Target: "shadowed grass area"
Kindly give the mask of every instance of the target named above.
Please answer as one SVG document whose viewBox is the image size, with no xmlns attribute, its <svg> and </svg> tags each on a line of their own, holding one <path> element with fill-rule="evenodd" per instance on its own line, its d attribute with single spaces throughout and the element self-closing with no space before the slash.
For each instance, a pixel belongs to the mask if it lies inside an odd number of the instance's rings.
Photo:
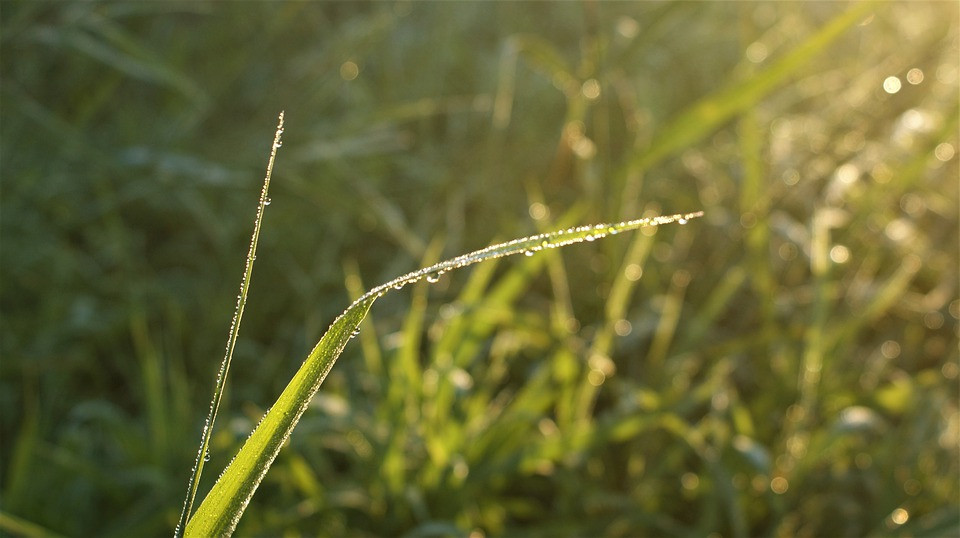
<svg viewBox="0 0 960 538">
<path fill-rule="evenodd" d="M 235 295 L 268 133 L 280 109 L 289 116 L 261 236 L 258 267 L 207 469 L 222 469 L 338 313 L 377 282 L 501 240 L 578 225 L 705 209 L 697 225 L 653 230 L 487 264 L 381 297 L 313 401 L 240 522 L 237 535 L 808 535 L 949 535 L 958 532 L 958 206 L 958 13 L 951 3 L 497 3 L 7 3 L 0 12 L 0 438 L 0 530 L 17 535 L 169 535 L 174 529 Z"/>
</svg>

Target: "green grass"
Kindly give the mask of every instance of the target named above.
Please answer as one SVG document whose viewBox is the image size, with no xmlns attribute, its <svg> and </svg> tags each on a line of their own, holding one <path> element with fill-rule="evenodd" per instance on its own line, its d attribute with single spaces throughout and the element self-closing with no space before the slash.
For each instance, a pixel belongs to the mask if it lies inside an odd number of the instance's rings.
<svg viewBox="0 0 960 538">
<path fill-rule="evenodd" d="M 265 128 L 279 109 L 288 111 L 287 133 L 261 235 L 256 278 L 236 348 L 207 469 L 223 469 L 342 308 L 378 282 L 499 241 L 592 222 L 608 222 L 702 208 L 707 216 L 694 226 L 668 227 L 481 264 L 380 298 L 274 462 L 236 529 L 237 536 L 612 535 L 952 535 L 958 532 L 958 205 L 958 9 L 951 3 L 802 4 L 752 3 L 375 4 L 249 3 L 238 5 L 163 3 L 5 3 L 0 14 L 0 523 L 3 534 L 89 536 L 170 535 L 176 524 L 227 326 L 262 167 Z M 360 67 L 354 81 L 339 76 L 347 60 Z M 897 94 L 882 89 L 892 75 L 902 83 Z"/>
<path fill-rule="evenodd" d="M 359 327 L 375 301 L 390 292 L 421 281 L 436 283 L 447 273 L 478 263 L 518 254 L 530 257 L 546 250 L 598 239 L 641 228 L 674 223 L 685 224 L 691 219 L 702 216 L 702 212 L 662 216 L 615 223 L 587 225 L 516 239 L 455 257 L 400 276 L 363 294 L 335 319 L 276 401 L 264 415 L 194 514 L 192 510 L 203 469 L 208 458 L 210 441 L 227 379 L 249 290 L 265 206 L 270 204 L 268 191 L 277 150 L 281 145 L 284 116 L 281 112 L 266 172 L 237 305 L 228 336 L 227 349 L 217 377 L 209 413 L 204 425 L 203 433 L 180 520 L 175 530 L 175 536 L 215 536 L 232 534 L 251 499 L 282 447 L 287 441 L 329 372 L 349 341 L 359 333 Z M 410 335 L 420 329 L 419 323 L 404 330 Z M 410 371 L 416 376 L 416 365 Z"/>
</svg>

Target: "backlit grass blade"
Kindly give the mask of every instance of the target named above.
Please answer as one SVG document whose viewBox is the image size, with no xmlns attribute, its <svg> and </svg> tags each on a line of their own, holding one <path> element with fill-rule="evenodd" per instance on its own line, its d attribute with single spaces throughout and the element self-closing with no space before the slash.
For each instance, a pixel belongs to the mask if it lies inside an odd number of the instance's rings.
<svg viewBox="0 0 960 538">
<path fill-rule="evenodd" d="M 284 113 L 280 112 L 278 124 L 267 167 L 266 174 L 260 196 L 254 228 L 246 260 L 244 273 L 233 319 L 230 329 L 224 357 L 217 377 L 208 415 L 204 425 L 200 446 L 192 472 L 188 482 L 188 489 L 179 521 L 175 531 L 175 536 L 179 536 L 190 516 L 202 472 L 207 456 L 214 423 L 218 412 L 237 339 L 240 325 L 243 315 L 249 290 L 262 220 L 265 208 L 269 203 L 268 192 L 277 150 L 282 145 L 281 138 L 283 130 Z"/>
<path fill-rule="evenodd" d="M 521 253 L 530 256 L 542 250 L 596 239 L 639 228 L 676 222 L 682 224 L 691 219 L 702 216 L 702 212 L 695 212 L 574 228 L 532 236 L 495 245 L 450 259 L 404 275 L 371 290 L 359 298 L 336 319 L 306 359 L 278 399 L 256 427 L 187 524 L 185 536 L 218 536 L 231 534 L 255 491 L 324 379 L 348 342 L 358 331 L 359 326 L 376 299 L 388 292 L 422 280 L 434 282 L 444 273 L 483 261 Z"/>
</svg>

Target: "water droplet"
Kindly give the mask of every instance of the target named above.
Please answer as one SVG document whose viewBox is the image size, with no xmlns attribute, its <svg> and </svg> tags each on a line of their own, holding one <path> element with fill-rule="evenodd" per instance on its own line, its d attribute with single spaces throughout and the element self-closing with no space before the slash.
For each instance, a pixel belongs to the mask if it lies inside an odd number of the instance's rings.
<svg viewBox="0 0 960 538">
<path fill-rule="evenodd" d="M 209 462 L 211 458 L 211 454 L 209 450 L 207 450 L 204 455 L 204 458 L 203 458 L 205 462 Z"/>
<path fill-rule="evenodd" d="M 525 256 L 529 257 L 533 256 L 534 252 L 531 250 L 525 250 L 524 253 Z"/>
<path fill-rule="evenodd" d="M 270 205 L 272 200 L 268 197 L 264 199 L 264 205 Z"/>
<path fill-rule="evenodd" d="M 683 225 L 687 223 L 688 222 L 687 219 L 683 218 L 681 218 L 677 220 L 678 224 Z"/>
<path fill-rule="evenodd" d="M 589 234 L 584 237 L 584 239 L 587 241 L 593 241 L 595 240 L 595 236 L 591 234 Z"/>
</svg>

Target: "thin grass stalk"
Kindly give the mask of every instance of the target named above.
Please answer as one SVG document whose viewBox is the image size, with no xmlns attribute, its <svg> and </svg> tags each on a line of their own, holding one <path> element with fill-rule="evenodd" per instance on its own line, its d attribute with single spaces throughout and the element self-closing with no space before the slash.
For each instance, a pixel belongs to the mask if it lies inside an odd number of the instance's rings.
<svg viewBox="0 0 960 538">
<path fill-rule="evenodd" d="M 250 286 L 260 231 L 265 208 L 270 202 L 268 193 L 277 151 L 282 145 L 281 137 L 283 132 L 284 112 L 280 111 L 278 123 L 267 166 L 266 173 L 259 200 L 254 228 L 249 247 L 243 276 L 235 310 L 228 336 L 225 353 L 216 380 L 213 396 L 203 430 L 200 446 L 188 484 L 187 493 L 182 511 L 174 534 L 175 538 L 180 536 L 190 518 L 204 464 L 208 458 L 210 440 L 224 391 L 226 381 L 238 336 L 240 324 L 244 311 Z"/>
</svg>

